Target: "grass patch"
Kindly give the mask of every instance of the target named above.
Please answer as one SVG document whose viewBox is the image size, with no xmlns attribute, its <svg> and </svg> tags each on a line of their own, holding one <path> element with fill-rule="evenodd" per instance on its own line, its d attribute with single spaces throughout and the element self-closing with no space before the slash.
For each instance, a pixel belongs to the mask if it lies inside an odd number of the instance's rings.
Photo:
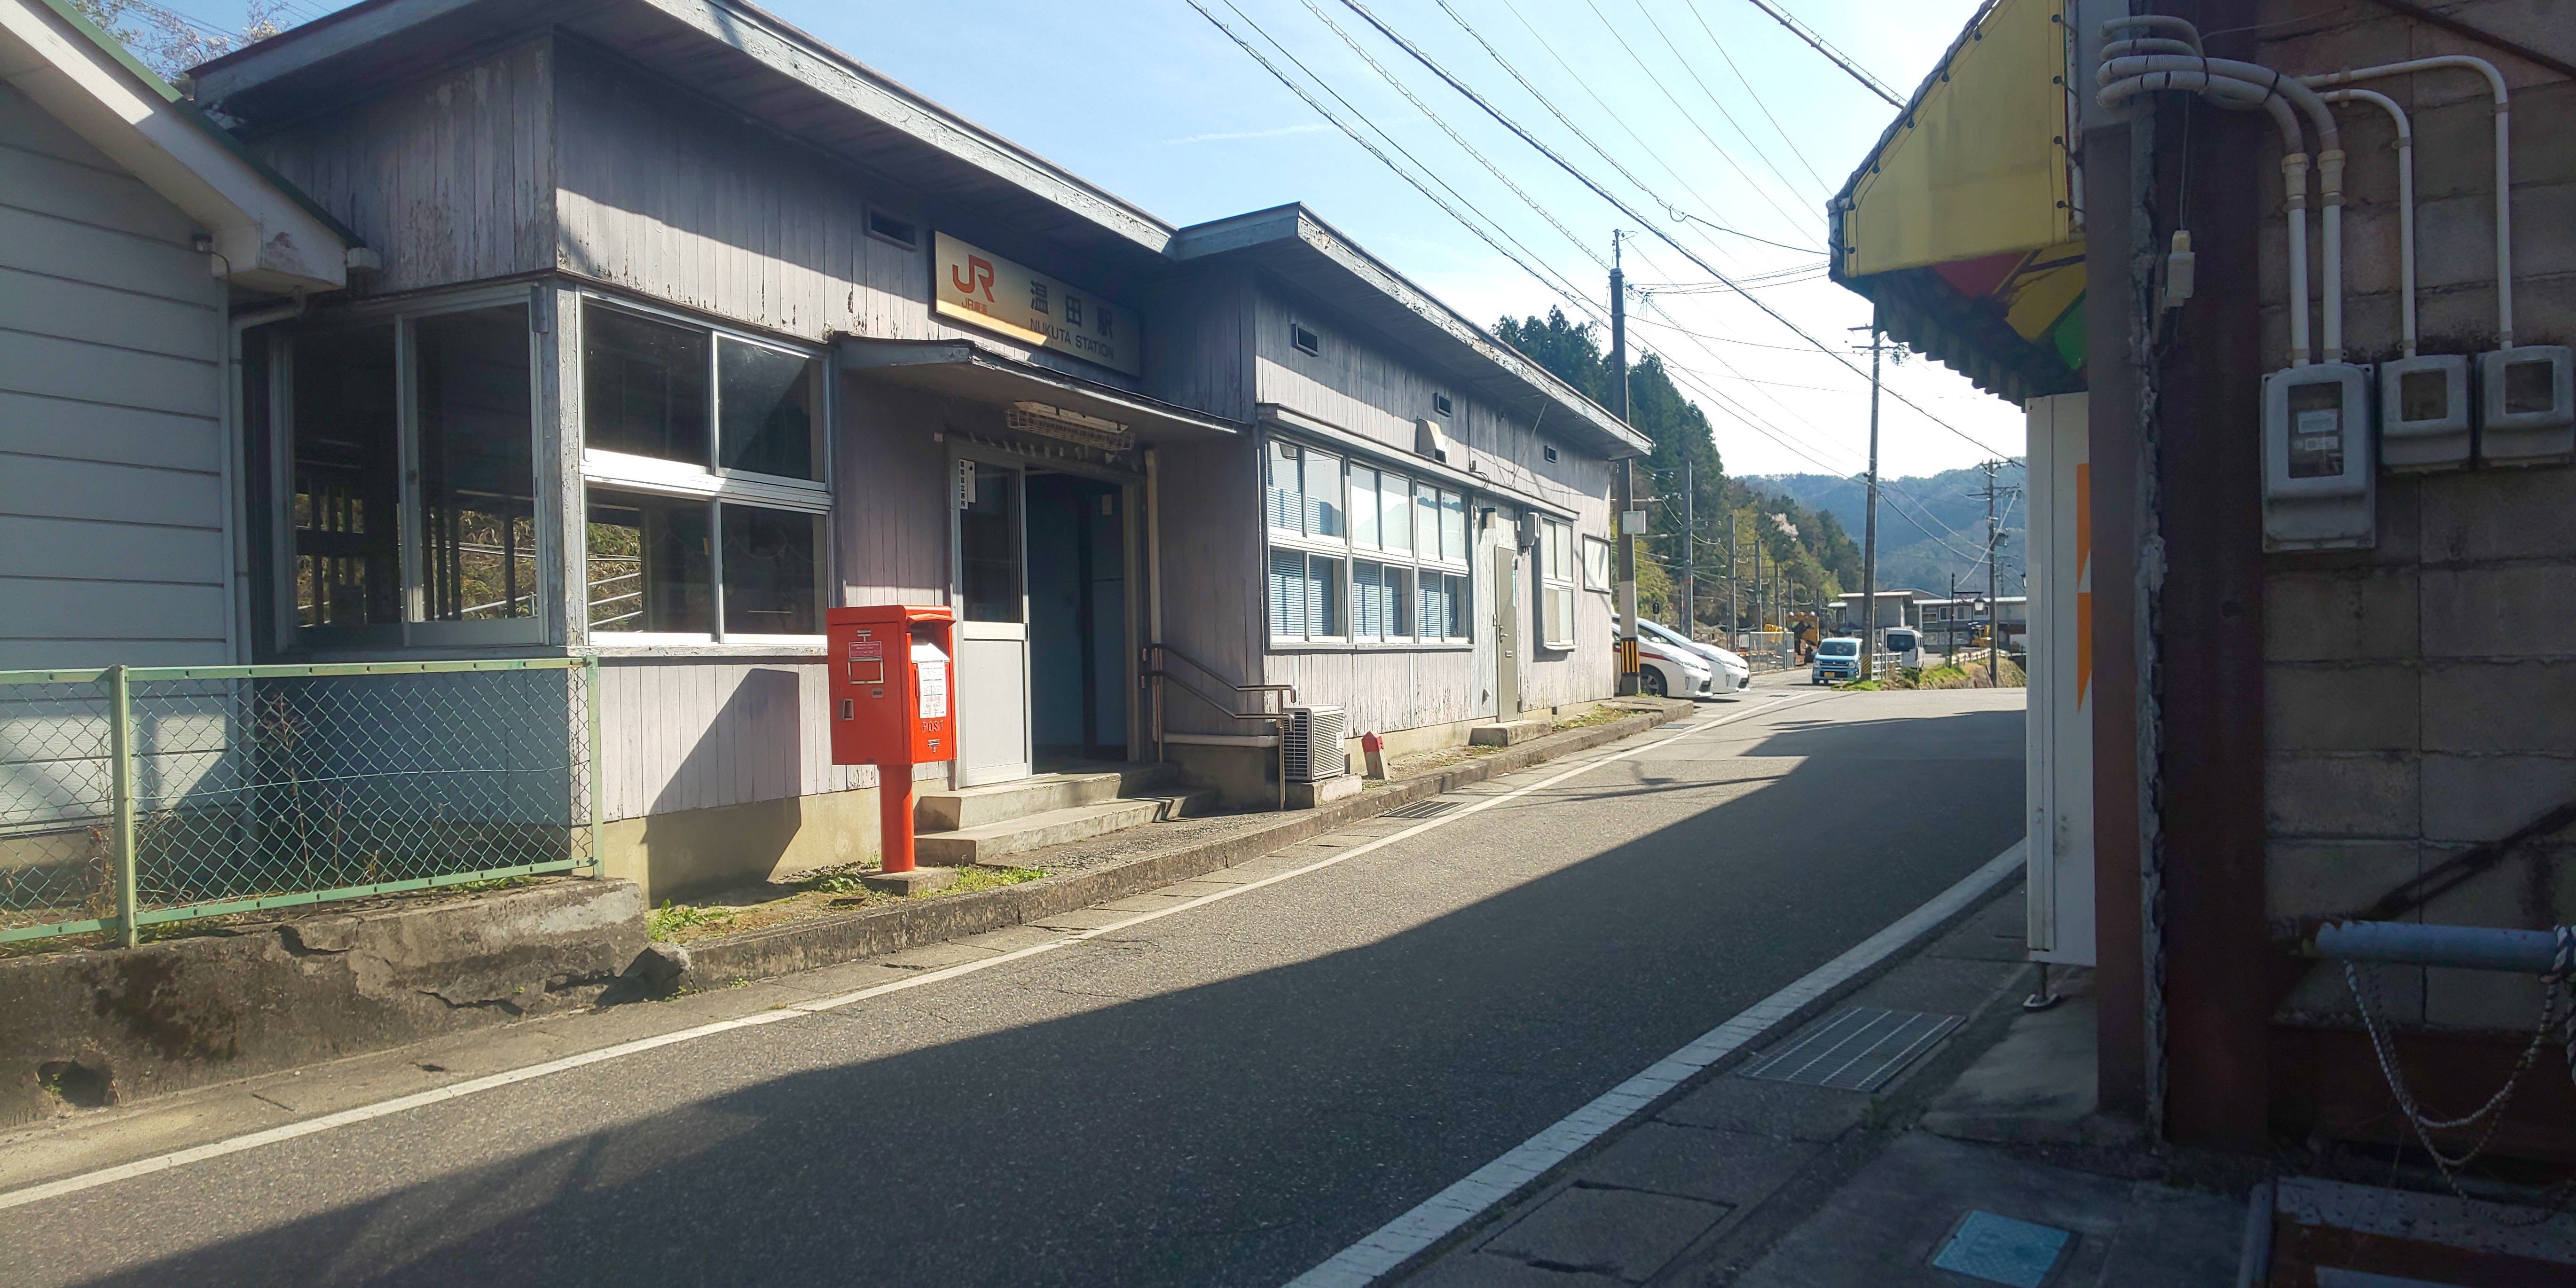
<svg viewBox="0 0 2576 1288">
<path fill-rule="evenodd" d="M 666 899 L 660 907 L 653 910 L 648 917 L 648 936 L 652 941 L 667 942 L 687 932 L 722 926 L 730 922 L 736 914 L 732 910 L 688 905 L 677 905 Z"/>
<path fill-rule="evenodd" d="M 1891 673 L 1867 680 L 1835 683 L 1832 688 L 1844 691 L 1937 690 L 2027 687 L 2026 676 L 2022 669 L 2007 658 L 2000 662 L 1996 681 L 1989 680 L 1985 665 L 1981 662 L 1941 665 L 1923 668 L 1901 668 Z"/>
</svg>

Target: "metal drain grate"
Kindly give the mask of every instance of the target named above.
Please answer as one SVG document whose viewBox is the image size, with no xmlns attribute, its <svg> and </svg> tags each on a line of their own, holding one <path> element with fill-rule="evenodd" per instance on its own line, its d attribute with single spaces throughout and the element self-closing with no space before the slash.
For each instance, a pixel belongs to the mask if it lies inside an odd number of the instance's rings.
<svg viewBox="0 0 2576 1288">
<path fill-rule="evenodd" d="M 1958 1016 L 1851 1006 L 1781 1050 L 1744 1069 L 1745 1077 L 1864 1092 L 1876 1089 L 1963 1020 Z"/>
<path fill-rule="evenodd" d="M 1425 819 L 1439 816 L 1464 807 L 1464 802 L 1435 800 L 1427 800 L 1385 812 L 1381 817 L 1397 819 Z"/>
<path fill-rule="evenodd" d="M 2071 1232 L 1972 1209 L 1930 1263 L 1935 1267 L 2015 1288 L 2041 1288 L 2072 1238 Z"/>
</svg>

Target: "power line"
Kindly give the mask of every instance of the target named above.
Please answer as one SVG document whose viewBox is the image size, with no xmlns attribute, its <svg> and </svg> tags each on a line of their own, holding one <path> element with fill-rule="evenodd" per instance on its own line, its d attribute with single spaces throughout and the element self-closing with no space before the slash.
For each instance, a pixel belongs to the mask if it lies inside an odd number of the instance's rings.
<svg viewBox="0 0 2576 1288">
<path fill-rule="evenodd" d="M 1797 191 L 1797 184 L 1776 164 L 1708 86 L 1689 59 L 1684 56 L 1661 23 L 1641 0 L 1630 0 L 1686 73 L 1718 112 L 1794 199 L 1803 199 Z M 1831 196 L 1818 178 L 1819 196 Z"/>
<path fill-rule="evenodd" d="M 1586 132 L 1512 64 L 1446 0 L 1437 0 L 1445 14 L 1483 49 L 1485 53 L 1552 116 L 1633 185 L 1679 217 L 1679 209 L 1659 196 L 1640 178 Z M 1564 63 L 1562 55 L 1528 21 L 1510 0 L 1504 0 L 1505 7 L 1594 101 L 1624 131 L 1693 196 L 1714 209 L 1713 204 L 1677 172 L 1592 90 L 1587 80 Z M 1787 250 L 1811 249 L 1792 246 L 1708 220 L 1700 220 L 1714 230 Z"/>
<path fill-rule="evenodd" d="M 1598 318 L 1601 309 L 1586 296 L 1561 285 L 1495 240 L 1495 236 L 1466 216 L 1322 104 L 1301 85 L 1197 0 L 1184 1 L 1316 112 L 1485 243 L 1581 311 Z M 1247 15 L 1227 0 L 1229 9 L 1311 77 L 1315 75 Z M 1387 141 L 1438 183 L 1437 176 L 1390 137 Z M 1317 77 L 1317 83 L 1356 116 L 1366 117 Z M 1509 235 L 1496 224 L 1496 231 L 1508 239 Z"/>
<path fill-rule="evenodd" d="M 1902 110 L 1906 103 L 1893 90 L 1858 66 L 1855 62 L 1785 12 L 1764 0 L 1750 0 L 1753 5 L 1773 18 L 1807 44 L 1892 106 Z"/>
<path fill-rule="evenodd" d="M 1719 281 L 1735 287 L 1738 294 L 1767 315 L 1857 375 L 1865 374 L 1842 353 L 1826 345 L 1723 273 L 1601 185 L 1524 128 L 1518 125 L 1406 38 L 1402 37 L 1357 0 L 1342 2 L 1441 79 L 1580 182 Z M 1949 432 L 1997 458 L 2008 455 L 1952 425 L 1901 394 L 1890 389 L 1890 395 Z"/>
<path fill-rule="evenodd" d="M 1331 19 L 1315 0 L 1302 0 L 1303 5 L 1375 73 L 1545 221 L 1604 271 L 1612 267 L 1582 238 L 1569 229 L 1481 151 L 1474 146 L 1366 51 L 1356 39 Z"/>
<path fill-rule="evenodd" d="M 1741 71 L 1709 25 L 1696 0 L 1689 0 L 1688 9 L 1714 49 L 1736 77 L 1797 160 L 1824 193 L 1831 194 L 1835 186 L 1823 178 L 1808 161 L 1795 140 L 1791 139 L 1748 78 Z"/>
<path fill-rule="evenodd" d="M 1601 10 L 1596 0 L 1585 0 L 1587 6 L 1630 59 L 1673 107 L 1675 115 L 1685 123 L 1744 179 L 1749 188 L 1791 226 L 1796 227 L 1800 221 L 1779 204 L 1730 152 L 1717 142 L 1683 106 L 1679 99 Z"/>
</svg>

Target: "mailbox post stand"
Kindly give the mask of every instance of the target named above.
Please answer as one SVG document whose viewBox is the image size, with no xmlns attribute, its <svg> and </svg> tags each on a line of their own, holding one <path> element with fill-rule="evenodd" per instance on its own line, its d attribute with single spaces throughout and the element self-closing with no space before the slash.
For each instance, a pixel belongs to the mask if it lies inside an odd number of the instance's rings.
<svg viewBox="0 0 2576 1288">
<path fill-rule="evenodd" d="M 838 764 L 868 764 L 877 767 L 881 817 L 881 870 L 861 878 L 868 888 L 907 895 L 952 885 L 957 875 L 951 868 L 917 869 L 913 811 L 914 766 L 951 761 L 956 755 L 952 693 L 953 619 L 948 607 L 885 605 L 830 609 L 827 615 L 833 760 Z"/>
</svg>

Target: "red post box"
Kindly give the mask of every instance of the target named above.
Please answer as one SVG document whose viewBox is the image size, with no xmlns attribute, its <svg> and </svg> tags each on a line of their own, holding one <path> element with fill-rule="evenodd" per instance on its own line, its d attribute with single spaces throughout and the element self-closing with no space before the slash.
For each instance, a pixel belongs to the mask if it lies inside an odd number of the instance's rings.
<svg viewBox="0 0 2576 1288">
<path fill-rule="evenodd" d="M 827 614 L 833 761 L 838 764 L 870 764 L 879 767 L 884 872 L 911 872 L 915 866 L 912 790 L 914 765 L 948 761 L 955 757 L 952 612 L 947 606 L 884 605 L 830 609 Z"/>
</svg>

